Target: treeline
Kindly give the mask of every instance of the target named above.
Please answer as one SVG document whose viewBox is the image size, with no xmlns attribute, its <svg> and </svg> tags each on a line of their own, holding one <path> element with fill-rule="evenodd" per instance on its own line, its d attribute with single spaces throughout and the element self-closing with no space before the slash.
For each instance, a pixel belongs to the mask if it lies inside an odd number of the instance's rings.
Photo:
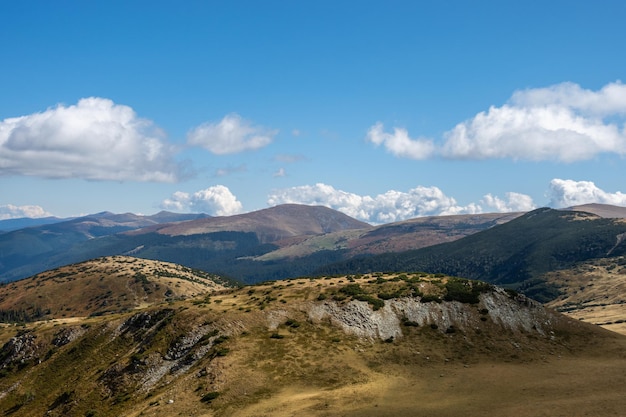
<svg viewBox="0 0 626 417">
<path fill-rule="evenodd" d="M 38 307 L 34 307 L 36 308 L 32 308 L 30 312 L 24 309 L 16 310 L 8 309 L 10 310 L 0 310 L 0 322 L 5 323 L 23 323 L 35 321 L 44 319 L 49 313 L 50 315 L 50 310 L 43 310 Z"/>
</svg>

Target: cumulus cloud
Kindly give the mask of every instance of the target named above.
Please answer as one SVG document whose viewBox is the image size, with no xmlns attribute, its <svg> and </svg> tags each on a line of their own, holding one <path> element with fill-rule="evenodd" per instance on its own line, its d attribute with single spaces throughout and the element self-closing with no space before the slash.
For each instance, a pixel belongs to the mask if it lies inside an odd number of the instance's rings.
<svg viewBox="0 0 626 417">
<path fill-rule="evenodd" d="M 505 200 L 491 194 L 485 195 L 481 201 L 486 206 L 496 212 L 526 212 L 535 209 L 536 207 L 531 197 L 527 195 L 513 192 L 507 192 Z"/>
<path fill-rule="evenodd" d="M 45 211 L 42 207 L 34 205 L 29 205 L 17 206 L 9 204 L 7 205 L 0 205 L 0 220 L 12 219 L 17 218 L 39 218 L 52 216 L 52 214 Z"/>
<path fill-rule="evenodd" d="M 173 194 L 170 198 L 163 201 L 160 205 L 162 209 L 179 212 L 201 212 L 216 216 L 227 216 L 237 214 L 242 211 L 242 205 L 226 186 L 220 185 L 215 185 L 191 194 L 186 192 L 178 191 Z"/>
<path fill-rule="evenodd" d="M 550 206 L 560 208 L 592 203 L 607 204 L 621 206 L 626 206 L 626 194 L 619 192 L 609 193 L 599 188 L 591 181 L 580 181 L 557 179 L 553 179 L 550 183 L 549 198 L 550 196 Z"/>
<path fill-rule="evenodd" d="M 394 128 L 392 133 L 385 132 L 383 124 L 378 122 L 367 131 L 367 140 L 378 146 L 382 145 L 391 153 L 396 156 L 419 160 L 429 158 L 436 149 L 432 140 L 423 138 L 417 139 L 411 139 L 406 129 Z"/>
<path fill-rule="evenodd" d="M 464 206 L 458 205 L 455 199 L 444 194 L 439 188 L 419 186 L 406 192 L 391 190 L 373 197 L 367 195 L 363 196 L 336 189 L 329 185 L 320 183 L 313 185 L 308 185 L 276 190 L 268 197 L 268 206 L 291 203 L 313 205 L 320 205 L 332 208 L 359 220 L 376 224 L 393 222 L 423 216 L 482 213 L 484 208 L 480 205 L 473 203 Z M 530 197 L 515 193 L 508 193 L 506 202 L 490 195 L 487 205 L 504 211 L 509 211 L 534 206 Z"/>
<path fill-rule="evenodd" d="M 237 114 L 231 114 L 226 116 L 218 123 L 205 123 L 189 131 L 187 135 L 187 141 L 189 145 L 198 146 L 202 147 L 217 155 L 231 154 L 245 151 L 258 149 L 269 145 L 278 131 L 254 125 Z"/>
<path fill-rule="evenodd" d="M 404 129 L 395 129 L 393 134 L 383 132 L 380 122 L 373 126 L 368 133 L 367 139 L 377 145 L 383 144 L 396 156 L 419 159 L 434 155 L 455 159 L 477 159 L 506 158 L 537 161 L 550 160 L 568 163 L 590 159 L 602 153 L 612 153 L 622 156 L 626 154 L 626 130 L 624 124 L 626 113 L 626 87 L 621 82 L 609 83 L 598 91 L 587 90 L 574 83 L 564 83 L 544 88 L 529 89 L 515 92 L 507 103 L 499 107 L 493 106 L 486 111 L 479 113 L 471 119 L 458 124 L 443 135 L 443 143 L 436 145 L 425 139 L 412 140 Z"/>
<path fill-rule="evenodd" d="M 68 106 L 60 105 L 42 112 L 0 121 L 0 174 L 37 176 L 51 178 L 80 178 L 92 180 L 141 181 L 173 182 L 179 179 L 181 172 L 180 167 L 172 159 L 172 150 L 164 141 L 163 134 L 151 121 L 139 118 L 131 107 L 117 104 L 108 99 L 92 97 L 82 99 L 75 105 Z"/>
</svg>

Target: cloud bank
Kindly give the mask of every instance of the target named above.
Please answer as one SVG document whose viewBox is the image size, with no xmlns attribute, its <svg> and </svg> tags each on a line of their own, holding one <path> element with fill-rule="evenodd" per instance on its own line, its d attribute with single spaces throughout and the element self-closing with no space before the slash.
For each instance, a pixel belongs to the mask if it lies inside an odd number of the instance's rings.
<svg viewBox="0 0 626 417">
<path fill-rule="evenodd" d="M 160 206 L 162 209 L 179 212 L 190 212 L 205 213 L 216 216 L 227 216 L 241 213 L 243 208 L 242 204 L 231 192 L 226 186 L 220 185 L 216 185 L 196 192 L 192 194 L 180 191 L 175 192 L 170 198 L 163 201 Z"/>
<path fill-rule="evenodd" d="M 551 207 L 562 208 L 593 203 L 606 204 L 620 206 L 626 206 L 626 194 L 619 192 L 609 193 L 599 188 L 591 181 L 580 181 L 557 179 L 553 179 L 550 183 L 550 187 L 549 194 Z"/>
<path fill-rule="evenodd" d="M 181 168 L 172 160 L 172 149 L 164 142 L 162 132 L 149 120 L 138 118 L 132 108 L 117 104 L 107 99 L 92 97 L 81 99 L 76 105 L 66 106 L 60 105 L 42 112 L 0 121 L 0 174 L 37 176 L 51 178 L 81 178 L 90 180 L 141 181 L 173 182 L 181 177 Z"/>
<path fill-rule="evenodd" d="M 563 83 L 545 88 L 529 89 L 515 92 L 509 102 L 500 107 L 491 106 L 487 111 L 479 113 L 471 119 L 458 124 L 443 135 L 443 143 L 436 145 L 429 138 L 411 139 L 406 130 L 394 128 L 393 133 L 385 133 L 381 122 L 371 127 L 367 135 L 367 140 L 377 145 L 383 144 L 388 151 L 397 156 L 420 160 L 435 155 L 452 159 L 472 159 L 477 160 L 499 158 L 537 161 L 550 160 L 568 163 L 590 159 L 602 153 L 610 153 L 622 156 L 626 155 L 626 129 L 623 122 L 626 111 L 626 86 L 619 82 L 608 84 L 597 91 L 586 90 L 573 83 Z"/>
<path fill-rule="evenodd" d="M 9 204 L 7 205 L 0 205 L 0 220 L 12 219 L 19 218 L 39 218 L 52 216 L 52 214 L 45 211 L 42 207 L 33 205 L 29 205 L 17 206 Z"/>
<path fill-rule="evenodd" d="M 329 185 L 318 183 L 319 184 L 293 187 L 274 191 L 268 198 L 268 206 L 290 203 L 326 206 L 363 221 L 376 224 L 388 223 L 423 216 L 482 213 L 487 207 L 501 212 L 518 211 L 526 211 L 535 208 L 531 198 L 525 195 L 516 193 L 508 193 L 505 200 L 488 195 L 483 202 L 484 207 L 474 203 L 464 206 L 458 205 L 455 199 L 445 195 L 438 187 L 426 187 L 420 186 L 405 192 L 391 190 L 374 197 L 368 196 L 362 196 L 336 189 Z"/>
<path fill-rule="evenodd" d="M 187 135 L 187 141 L 189 145 L 202 147 L 217 155 L 231 154 L 251 150 L 255 150 L 269 145 L 278 131 L 254 125 L 237 114 L 231 114 L 226 116 L 218 123 L 205 123 L 191 130 Z"/>
</svg>

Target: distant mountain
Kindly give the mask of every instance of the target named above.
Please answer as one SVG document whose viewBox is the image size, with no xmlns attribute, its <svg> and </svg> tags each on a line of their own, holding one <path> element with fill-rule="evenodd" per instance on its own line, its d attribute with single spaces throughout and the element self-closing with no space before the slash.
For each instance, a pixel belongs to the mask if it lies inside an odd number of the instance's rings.
<svg viewBox="0 0 626 417">
<path fill-rule="evenodd" d="M 589 204 L 574 206 L 565 209 L 563 210 L 577 211 L 581 211 L 590 213 L 606 218 L 626 218 L 626 207 L 616 206 L 604 204 L 597 204 Z"/>
<path fill-rule="evenodd" d="M 255 234 L 260 243 L 270 243 L 297 236 L 308 236 L 355 229 L 370 229 L 371 225 L 352 218 L 338 211 L 322 206 L 312 206 L 292 204 L 285 204 L 248 213 L 230 216 L 205 218 L 182 223 L 156 226 L 136 231 L 135 235 L 154 232 L 171 236 L 184 236 L 204 234 L 219 232 L 249 232 Z"/>
<path fill-rule="evenodd" d="M 115 254 L 125 254 L 143 258 L 163 260 L 229 276 L 247 283 L 309 275 L 322 266 L 365 253 L 379 253 L 384 250 L 397 251 L 453 240 L 507 221 L 521 214 L 496 214 L 432 217 L 374 227 L 326 207 L 295 205 L 283 205 L 267 209 L 235 216 L 217 217 L 173 224 L 159 225 L 140 229 L 92 241 L 64 254 L 65 262 Z"/>
<path fill-rule="evenodd" d="M 541 273 L 571 266 L 573 262 L 604 256 L 610 251 L 616 256 L 622 250 L 617 238 L 626 223 L 614 218 L 620 214 L 620 208 L 605 206 L 584 206 L 585 211 L 541 209 L 530 213 L 499 213 L 418 218 L 374 227 L 326 207 L 288 204 L 234 216 L 210 217 L 185 220 L 184 216 L 166 213 L 143 217 L 130 214 L 101 213 L 51 225 L 25 229 L 0 235 L 0 281 L 10 281 L 27 277 L 46 270 L 103 256 L 124 255 L 169 262 L 230 277 L 248 283 L 335 272 L 389 270 L 440 272 L 489 281 L 520 289 L 543 300 L 554 298 L 558 294 L 542 281 L 532 284 Z M 605 218 L 590 213 L 601 208 Z"/>
<path fill-rule="evenodd" d="M 318 273 L 363 273 L 373 271 L 421 271 L 446 274 L 481 280 L 518 289 L 541 301 L 548 301 L 558 296 L 559 292 L 540 278 L 542 273 L 568 268 L 580 261 L 626 254 L 626 223 L 621 219 L 607 219 L 590 213 L 543 208 L 535 210 L 508 222 L 449 243 L 445 243 L 417 250 L 352 259 L 320 269 Z"/>
<path fill-rule="evenodd" d="M 344 259 L 362 255 L 378 254 L 411 250 L 446 242 L 450 242 L 475 233 L 509 221 L 520 216 L 525 213 L 488 213 L 483 214 L 440 216 L 421 217 L 377 226 L 364 229 L 359 229 L 329 233 L 323 235 L 287 240 L 277 243 L 280 248 L 255 259 L 259 260 L 273 260 L 303 258 L 325 250 L 342 251 Z"/>
<path fill-rule="evenodd" d="M 125 254 L 143 258 L 163 260 L 229 276 L 248 283 L 305 275 L 322 265 L 341 259 L 342 252 L 330 250 L 321 251 L 294 262 L 261 262 L 254 260 L 259 256 L 277 249 L 283 242 L 335 232 L 372 229 L 371 225 L 354 219 L 342 213 L 325 207 L 288 204 L 239 215 L 210 218 L 178 223 L 152 226 L 91 241 L 64 254 L 63 262 L 71 261 L 75 262 L 95 257 L 117 254 Z"/>
<path fill-rule="evenodd" d="M 24 228 L 29 227 L 39 226 L 61 222 L 69 220 L 69 219 L 58 218 L 56 217 L 45 217 L 43 218 L 21 218 L 0 220 L 0 233 L 7 232 Z"/>
<path fill-rule="evenodd" d="M 183 221 L 207 217 L 207 214 L 178 214 L 162 212 L 152 216 L 144 216 L 132 214 L 116 214 L 108 212 L 102 212 L 95 214 L 43 225 L 24 228 L 0 234 L 0 281 L 9 281 L 25 277 L 66 264 L 75 262 L 73 257 L 69 256 L 70 262 L 64 262 L 64 255 L 71 253 L 73 247 L 80 247 L 88 241 L 121 232 L 158 224 L 163 221 Z M 87 259 L 77 259 L 81 261 Z"/>
</svg>

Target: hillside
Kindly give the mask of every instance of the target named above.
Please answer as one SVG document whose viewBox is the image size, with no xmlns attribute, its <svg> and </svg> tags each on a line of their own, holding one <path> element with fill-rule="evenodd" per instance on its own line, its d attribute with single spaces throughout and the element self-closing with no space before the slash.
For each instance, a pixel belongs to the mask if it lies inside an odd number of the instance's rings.
<svg viewBox="0 0 626 417">
<path fill-rule="evenodd" d="M 602 218 L 591 213 L 570 211 L 561 211 L 544 208 L 535 210 L 508 222 L 452 242 L 428 247 L 418 250 L 386 254 L 363 258 L 357 258 L 320 269 L 320 274 L 355 272 L 364 273 L 378 270 L 391 271 L 417 271 L 436 272 L 482 280 L 520 290 L 539 301 L 550 301 L 560 294 L 556 287 L 540 278 L 543 273 L 568 268 L 581 261 L 626 254 L 626 245 L 623 238 L 626 234 L 626 220 Z"/>
<path fill-rule="evenodd" d="M 73 248 L 81 248 L 90 241 L 118 233 L 158 224 L 162 222 L 174 222 L 194 219 L 207 216 L 203 214 L 181 214 L 161 212 L 151 216 L 142 216 L 129 213 L 123 214 L 116 214 L 108 212 L 103 212 L 95 214 L 38 226 L 29 227 L 0 234 L 0 283 L 27 277 L 56 267 L 86 260 L 91 257 L 76 257 L 71 255 Z"/>
<path fill-rule="evenodd" d="M 522 296 L 476 282 L 420 273 L 396 275 L 381 274 L 289 280 L 215 292 L 209 295 L 125 313 L 86 318 L 65 324 L 55 321 L 0 328 L 0 413 L 13 416 L 208 416 L 372 416 L 377 415 L 416 416 L 416 410 L 429 416 L 485 416 L 590 415 L 619 416 L 626 407 L 624 394 L 626 338 L 580 321 L 569 319 Z"/>
<path fill-rule="evenodd" d="M 286 204 L 239 215 L 206 218 L 177 224 L 157 226 L 137 231 L 131 234 L 138 234 L 155 232 L 171 236 L 184 236 L 222 232 L 242 232 L 255 233 L 260 243 L 272 243 L 284 239 L 296 236 L 309 236 L 346 230 L 372 228 L 369 224 L 354 219 L 342 213 L 323 206 L 311 206 L 292 204 Z"/>
<path fill-rule="evenodd" d="M 278 249 L 255 258 L 259 261 L 272 261 L 299 258 L 303 258 L 324 250 L 341 251 L 344 259 L 359 256 L 411 250 L 446 242 L 450 242 L 475 233 L 509 221 L 524 213 L 486 213 L 487 214 L 439 216 L 421 217 L 408 220 L 381 225 L 365 229 L 359 229 L 329 233 L 321 235 L 277 242 Z"/>
<path fill-rule="evenodd" d="M 547 305 L 576 319 L 600 325 L 605 328 L 626 335 L 626 259 L 623 255 L 618 257 L 596 259 L 591 261 L 578 263 L 574 267 L 545 274 L 542 278 L 548 283 L 559 289 L 561 295 L 547 304 Z"/>
<path fill-rule="evenodd" d="M 0 281 L 11 281 L 27 277 L 46 270 L 99 257 L 117 255 L 127 255 L 182 264 L 192 268 L 236 276 L 249 276 L 248 282 L 286 277 L 293 270 L 293 276 L 309 272 L 325 262 L 326 255 L 312 261 L 313 265 L 270 265 L 266 271 L 258 271 L 258 265 L 244 260 L 278 248 L 273 242 L 281 239 L 354 229 L 367 229 L 372 227 L 329 208 L 294 205 L 284 205 L 241 215 L 211 218 L 204 215 L 179 215 L 163 212 L 152 216 L 118 215 L 103 213 L 57 224 L 25 229 L 0 235 Z"/>
<path fill-rule="evenodd" d="M 42 273 L 30 278 L 0 286 L 0 322 L 19 322 L 56 319 L 67 317 L 85 317 L 132 310 L 171 300 L 193 297 L 219 289 L 224 289 L 228 282 L 215 275 L 169 263 L 120 256 L 97 259 L 63 267 Z"/>
<path fill-rule="evenodd" d="M 587 204 L 570 207 L 564 210 L 579 211 L 591 213 L 604 218 L 626 218 L 626 207 L 617 206 L 602 204 L 592 203 L 594 204 Z"/>
</svg>

